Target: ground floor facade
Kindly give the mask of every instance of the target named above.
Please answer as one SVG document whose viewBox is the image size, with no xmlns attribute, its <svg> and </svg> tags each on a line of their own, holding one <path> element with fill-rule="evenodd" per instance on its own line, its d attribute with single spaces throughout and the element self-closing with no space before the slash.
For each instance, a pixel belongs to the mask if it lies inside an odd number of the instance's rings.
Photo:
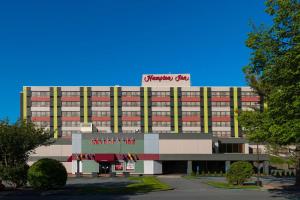
<svg viewBox="0 0 300 200">
<path fill-rule="evenodd" d="M 261 172 L 268 174 L 268 156 L 265 154 L 256 155 L 251 153 L 251 145 L 244 138 L 218 138 L 214 137 L 210 134 L 195 133 L 183 134 L 166 133 L 162 134 L 155 133 L 141 134 L 120 134 L 86 133 L 79 133 L 72 134 L 72 139 L 59 139 L 55 144 L 45 147 L 41 147 L 36 150 L 36 154 L 31 155 L 29 165 L 42 157 L 48 157 L 56 159 L 62 162 L 69 173 L 76 174 L 108 174 L 112 173 L 119 174 L 124 174 L 124 172 L 132 174 L 161 174 L 224 173 L 229 169 L 231 163 L 241 160 L 248 161 L 252 163 L 260 163 Z"/>
</svg>

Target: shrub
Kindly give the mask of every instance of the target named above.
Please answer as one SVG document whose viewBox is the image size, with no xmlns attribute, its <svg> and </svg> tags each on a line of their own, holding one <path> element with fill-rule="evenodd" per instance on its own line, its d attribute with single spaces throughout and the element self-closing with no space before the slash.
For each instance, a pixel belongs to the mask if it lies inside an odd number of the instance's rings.
<svg viewBox="0 0 300 200">
<path fill-rule="evenodd" d="M 239 161 L 232 164 L 231 164 L 230 168 L 227 173 L 226 176 L 227 179 L 230 184 L 234 184 L 241 185 L 248 179 L 253 175 L 253 169 L 252 165 L 248 162 L 243 161 Z"/>
<path fill-rule="evenodd" d="M 60 188 L 64 186 L 65 186 L 67 178 L 67 172 L 65 168 L 59 161 L 51 159 L 46 158 L 38 161 L 31 166 L 28 171 L 28 179 L 29 183 L 33 188 L 38 189 L 47 189 Z"/>
<path fill-rule="evenodd" d="M 4 180 L 11 184 L 13 187 L 17 187 L 24 186 L 27 182 L 27 173 L 29 166 L 25 163 L 20 163 L 16 166 L 12 167 L 6 167 L 2 166 L 0 169 L 0 179 Z"/>
</svg>

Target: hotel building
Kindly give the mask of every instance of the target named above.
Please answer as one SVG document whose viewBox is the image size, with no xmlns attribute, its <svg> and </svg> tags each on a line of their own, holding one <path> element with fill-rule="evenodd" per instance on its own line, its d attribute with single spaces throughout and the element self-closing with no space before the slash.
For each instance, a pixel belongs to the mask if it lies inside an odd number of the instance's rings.
<svg viewBox="0 0 300 200">
<path fill-rule="evenodd" d="M 22 119 L 32 122 L 38 126 L 50 129 L 57 143 L 47 147 L 40 147 L 30 158 L 30 164 L 42 157 L 48 157 L 60 160 L 70 173 L 101 173 L 116 172 L 121 173 L 125 171 L 140 174 L 181 173 L 202 172 L 225 172 L 233 161 L 246 160 L 254 163 L 257 159 L 256 151 L 260 151 L 260 160 L 263 164 L 264 173 L 268 173 L 268 156 L 264 154 L 263 148 L 256 149 L 256 145 L 248 143 L 244 137 L 238 119 L 239 112 L 243 110 L 264 109 L 263 98 L 254 93 L 250 87 L 229 87 L 191 86 L 191 78 L 189 74 L 144 74 L 142 78 L 142 86 L 24 86 L 20 95 L 21 103 L 21 115 Z"/>
</svg>

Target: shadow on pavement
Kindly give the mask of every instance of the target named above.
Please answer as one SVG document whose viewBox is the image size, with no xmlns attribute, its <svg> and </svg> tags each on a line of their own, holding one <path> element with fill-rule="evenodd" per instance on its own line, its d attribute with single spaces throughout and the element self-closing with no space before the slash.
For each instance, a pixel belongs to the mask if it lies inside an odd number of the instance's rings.
<svg viewBox="0 0 300 200">
<path fill-rule="evenodd" d="M 279 197 L 283 197 L 287 199 L 296 200 L 300 200 L 300 188 L 299 186 L 297 187 L 293 185 L 288 185 L 290 186 L 283 186 L 282 189 L 270 189 L 268 190 L 272 195 L 273 198 Z"/>
</svg>

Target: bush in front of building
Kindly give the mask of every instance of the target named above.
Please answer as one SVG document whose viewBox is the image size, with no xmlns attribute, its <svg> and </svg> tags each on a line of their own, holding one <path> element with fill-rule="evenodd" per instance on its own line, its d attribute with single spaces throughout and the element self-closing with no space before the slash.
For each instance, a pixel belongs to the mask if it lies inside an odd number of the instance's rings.
<svg viewBox="0 0 300 200">
<path fill-rule="evenodd" d="M 18 163 L 18 165 L 9 167 L 5 167 L 1 166 L 0 169 L 0 179 L 3 180 L 4 180 L 15 188 L 22 186 L 24 186 L 27 182 L 27 172 L 29 168 L 30 167 L 26 164 L 22 163 Z M 3 181 L 0 181 L 0 186 L 0 188 L 2 184 L 1 183 Z"/>
<path fill-rule="evenodd" d="M 45 158 L 46 159 L 41 159 L 33 164 L 29 169 L 28 172 L 28 181 L 31 186 L 36 189 L 42 190 L 51 189 L 61 188 L 61 187 L 65 186 L 67 178 L 67 172 L 65 168 L 59 161 L 51 159 Z"/>
<path fill-rule="evenodd" d="M 243 185 L 244 182 L 252 176 L 254 172 L 253 170 L 253 166 L 248 162 L 243 161 L 239 161 L 232 164 L 231 164 L 230 168 L 227 173 L 226 176 L 227 179 L 230 184 L 239 185 Z"/>
</svg>

